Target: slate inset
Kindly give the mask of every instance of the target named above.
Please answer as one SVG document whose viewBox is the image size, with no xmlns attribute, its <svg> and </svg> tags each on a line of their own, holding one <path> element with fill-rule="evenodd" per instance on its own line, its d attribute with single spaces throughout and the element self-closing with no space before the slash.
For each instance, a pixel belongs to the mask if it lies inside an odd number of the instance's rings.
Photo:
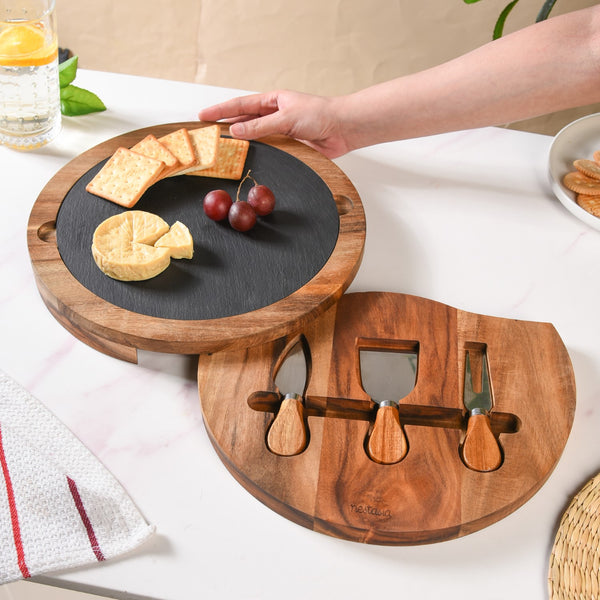
<svg viewBox="0 0 600 600">
<path fill-rule="evenodd" d="M 159 318 L 186 320 L 206 320 L 244 314 L 275 303 L 300 289 L 321 270 L 334 250 L 339 235 L 339 217 L 332 193 L 316 172 L 292 155 L 260 142 L 251 142 L 244 172 L 250 169 L 252 177 L 273 190 L 277 200 L 275 211 L 267 217 L 259 218 L 256 226 L 246 234 L 233 230 L 227 222 L 213 223 L 203 212 L 202 199 L 211 189 L 225 189 L 235 198 L 239 182 L 186 175 L 163 179 L 150 187 L 134 208 L 158 214 L 171 225 L 178 220 L 188 226 L 194 240 L 194 256 L 192 260 L 173 260 L 165 271 L 153 279 L 139 282 L 120 282 L 107 277 L 96 266 L 91 251 L 93 233 L 99 223 L 125 209 L 85 191 L 85 186 L 103 165 L 104 160 L 78 179 L 66 195 L 60 207 L 56 224 L 57 244 L 62 260 L 71 273 L 84 287 L 109 303 L 130 311 Z M 242 198 L 252 184 L 247 179 L 242 188 Z"/>
</svg>

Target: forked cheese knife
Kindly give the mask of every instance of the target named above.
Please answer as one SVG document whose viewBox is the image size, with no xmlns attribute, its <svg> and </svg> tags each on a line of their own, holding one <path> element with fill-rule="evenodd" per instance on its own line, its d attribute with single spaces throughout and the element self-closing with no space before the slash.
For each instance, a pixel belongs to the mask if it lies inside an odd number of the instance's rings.
<svg viewBox="0 0 600 600">
<path fill-rule="evenodd" d="M 283 456 L 293 456 L 302 452 L 306 447 L 308 438 L 304 414 L 304 402 L 303 397 L 307 376 L 307 367 L 303 344 L 300 340 L 293 346 L 285 357 L 275 377 L 275 382 L 283 397 L 278 411 L 275 418 L 268 431 L 267 438 L 267 446 L 273 453 Z"/>
<path fill-rule="evenodd" d="M 462 452 L 464 463 L 473 470 L 484 472 L 496 470 L 502 462 L 502 452 L 498 442 L 492 431 L 489 412 L 492 408 L 492 394 L 490 386 L 486 354 L 482 355 L 481 380 L 481 391 L 475 393 L 472 378 L 470 354 L 467 350 L 465 361 L 465 374 L 463 402 L 469 413 L 466 436 L 463 443 Z"/>
</svg>

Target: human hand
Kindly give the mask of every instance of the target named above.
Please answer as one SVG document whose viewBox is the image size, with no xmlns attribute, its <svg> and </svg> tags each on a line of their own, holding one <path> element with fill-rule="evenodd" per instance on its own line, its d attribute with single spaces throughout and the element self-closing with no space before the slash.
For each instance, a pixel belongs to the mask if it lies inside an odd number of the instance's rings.
<svg viewBox="0 0 600 600">
<path fill-rule="evenodd" d="M 251 140 L 275 134 L 283 134 L 303 142 L 330 158 L 335 158 L 351 150 L 346 139 L 336 105 L 336 99 L 284 90 L 238 97 L 222 103 L 202 109 L 198 115 L 201 120 L 212 121 L 222 120 L 231 123 L 230 132 L 233 137 Z"/>
</svg>

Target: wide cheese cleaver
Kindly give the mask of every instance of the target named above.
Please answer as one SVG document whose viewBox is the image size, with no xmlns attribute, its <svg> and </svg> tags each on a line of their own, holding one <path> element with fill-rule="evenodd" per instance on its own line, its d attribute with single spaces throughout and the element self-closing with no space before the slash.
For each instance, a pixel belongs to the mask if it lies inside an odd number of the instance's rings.
<svg viewBox="0 0 600 600">
<path fill-rule="evenodd" d="M 408 451 L 408 444 L 399 416 L 399 400 L 408 395 L 414 387 L 416 379 L 417 354 L 407 352 L 359 349 L 362 388 L 378 406 L 375 420 L 367 442 L 367 452 L 371 459 L 381 464 L 394 464 L 402 460 Z"/>
<path fill-rule="evenodd" d="M 274 453 L 283 456 L 293 456 L 299 454 L 306 448 L 308 437 L 304 414 L 304 402 L 303 398 L 307 377 L 307 364 L 304 347 L 302 341 L 298 341 L 288 352 L 277 372 L 275 382 L 283 397 L 278 411 L 275 418 L 268 431 L 267 438 L 267 446 Z"/>
</svg>

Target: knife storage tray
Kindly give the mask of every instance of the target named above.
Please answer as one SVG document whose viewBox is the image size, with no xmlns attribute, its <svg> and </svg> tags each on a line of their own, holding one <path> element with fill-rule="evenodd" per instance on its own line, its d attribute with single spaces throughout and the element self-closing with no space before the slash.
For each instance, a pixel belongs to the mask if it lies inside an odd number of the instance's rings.
<svg viewBox="0 0 600 600">
<path fill-rule="evenodd" d="M 237 481 L 261 502 L 288 519 L 307 528 L 342 539 L 381 545 L 407 545 L 437 542 L 467 535 L 502 519 L 531 498 L 552 472 L 563 450 L 571 428 L 575 409 L 575 383 L 569 355 L 552 324 L 490 317 L 462 311 L 431 300 L 390 292 L 349 293 L 301 332 L 260 345 L 200 355 L 198 369 L 199 395 L 207 431 L 220 458 Z M 371 347 L 389 348 L 407 342 L 419 344 L 416 384 L 408 396 L 400 400 L 400 417 L 408 442 L 408 453 L 398 464 L 378 464 L 368 457 L 364 444 L 373 423 L 377 406 L 361 387 L 357 347 L 359 339 L 368 339 Z M 491 427 L 503 451 L 502 465 L 492 472 L 478 472 L 465 467 L 459 451 L 466 432 L 467 412 L 462 403 L 465 349 L 485 347 L 493 396 Z M 281 357 L 300 337 L 305 341 L 309 359 L 304 411 L 310 435 L 306 450 L 294 456 L 278 456 L 268 449 L 265 436 L 282 400 L 274 381 Z"/>
</svg>

